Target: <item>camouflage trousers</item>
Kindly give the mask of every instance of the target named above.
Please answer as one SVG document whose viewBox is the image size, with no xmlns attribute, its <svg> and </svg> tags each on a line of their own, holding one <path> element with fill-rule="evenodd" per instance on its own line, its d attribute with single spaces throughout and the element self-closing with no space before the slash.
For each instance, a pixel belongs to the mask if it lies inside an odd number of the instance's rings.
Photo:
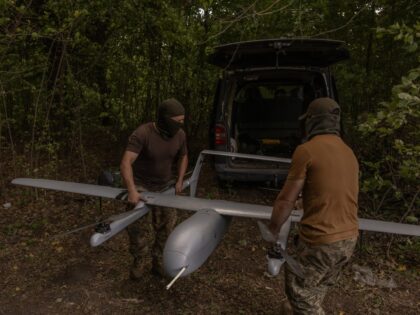
<svg viewBox="0 0 420 315">
<path fill-rule="evenodd" d="M 305 275 L 304 279 L 300 278 L 294 274 L 286 264 L 285 274 L 286 284 L 286 294 L 293 309 L 293 314 L 309 314 L 313 315 L 318 314 L 325 314 L 322 305 L 323 300 L 327 292 L 328 288 L 336 283 L 343 267 L 349 260 L 354 250 L 358 238 L 343 240 L 328 244 L 312 245 L 300 240 L 297 248 L 296 259 L 301 266 Z"/>
<path fill-rule="evenodd" d="M 176 209 L 152 206 L 147 214 L 143 217 L 127 227 L 129 239 L 129 251 L 133 258 L 133 263 L 130 272 L 130 277 L 134 279 L 140 278 L 145 274 L 151 271 L 164 276 L 163 263 L 163 251 L 165 243 L 169 235 L 175 227 L 177 220 L 177 214 Z M 145 191 L 145 188 L 138 186 L 138 191 Z"/>
</svg>

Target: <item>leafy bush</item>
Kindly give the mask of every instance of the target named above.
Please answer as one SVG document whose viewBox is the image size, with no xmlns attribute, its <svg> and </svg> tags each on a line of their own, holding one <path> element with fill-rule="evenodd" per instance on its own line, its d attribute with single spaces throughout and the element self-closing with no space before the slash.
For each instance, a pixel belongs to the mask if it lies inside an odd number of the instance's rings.
<svg viewBox="0 0 420 315">
<path fill-rule="evenodd" d="M 379 111 L 373 114 L 369 114 L 358 129 L 364 141 L 361 143 L 362 179 L 361 191 L 365 194 L 366 199 L 370 201 L 374 211 L 393 209 L 392 213 L 410 221 L 417 221 L 415 210 L 418 209 L 419 203 L 418 196 L 420 189 L 418 180 L 420 173 L 420 131 L 419 127 L 420 107 L 420 65 L 410 70 L 406 76 L 402 77 L 401 82 L 393 87 L 390 101 L 381 103 Z M 403 41 L 404 45 L 408 52 L 416 54 L 418 47 L 418 41 L 420 37 L 420 22 L 413 27 L 396 24 L 387 29 L 378 29 L 379 36 L 388 35 L 393 35 L 395 41 Z"/>
</svg>

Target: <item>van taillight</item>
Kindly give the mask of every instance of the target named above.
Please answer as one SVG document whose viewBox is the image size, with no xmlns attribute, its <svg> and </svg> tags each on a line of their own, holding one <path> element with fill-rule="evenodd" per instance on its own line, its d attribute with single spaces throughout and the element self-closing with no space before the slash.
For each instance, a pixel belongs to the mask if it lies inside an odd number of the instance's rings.
<svg viewBox="0 0 420 315">
<path fill-rule="evenodd" d="M 226 129 L 224 125 L 220 124 L 216 124 L 215 129 L 215 145 L 225 145 L 226 143 Z"/>
</svg>

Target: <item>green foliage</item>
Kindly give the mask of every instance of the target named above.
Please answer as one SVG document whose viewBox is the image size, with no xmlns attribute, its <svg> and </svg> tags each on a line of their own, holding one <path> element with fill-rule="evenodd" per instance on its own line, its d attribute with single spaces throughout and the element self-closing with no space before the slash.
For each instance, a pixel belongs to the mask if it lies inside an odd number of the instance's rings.
<svg viewBox="0 0 420 315">
<path fill-rule="evenodd" d="M 419 202 L 417 197 L 419 192 L 418 179 L 420 175 L 420 147 L 419 143 L 420 135 L 419 123 L 420 113 L 420 66 L 419 65 L 409 71 L 407 75 L 402 77 L 401 82 L 393 87 L 390 101 L 380 103 L 379 112 L 367 116 L 363 123 L 359 124 L 359 130 L 364 141 L 362 148 L 363 174 L 362 191 L 371 196 L 374 201 L 382 200 L 382 205 L 388 191 L 394 192 L 386 206 L 404 205 L 401 211 L 408 209 L 408 211 L 418 208 Z M 402 25 L 396 24 L 388 29 L 378 29 L 379 35 L 389 34 L 393 36 L 395 41 L 403 41 L 405 49 L 411 53 L 416 53 L 420 36 L 420 24 L 418 23 L 412 28 Z M 402 203 L 392 203 L 393 202 L 402 200 Z"/>
<path fill-rule="evenodd" d="M 331 38 L 345 41 L 352 57 L 350 61 L 336 66 L 334 70 L 345 120 L 355 147 L 360 151 L 363 170 L 363 189 L 372 200 L 374 209 L 383 207 L 403 209 L 401 201 L 408 207 L 416 189 L 414 183 L 418 173 L 418 146 L 414 143 L 418 136 L 415 126 L 418 122 L 418 12 L 415 2 L 409 0 L 347 1 L 320 0 L 308 1 L 281 0 L 235 1 L 202 0 L 194 1 L 149 0 L 139 1 L 72 0 L 16 1 L 0 0 L 0 152 L 10 149 L 16 171 L 26 175 L 57 174 L 61 159 L 72 161 L 74 169 L 87 169 L 86 165 L 100 165 L 99 158 L 117 161 L 129 133 L 140 123 L 154 119 L 157 106 L 164 98 L 177 97 L 187 108 L 186 127 L 190 143 L 205 144 L 216 82 L 220 70 L 207 64 L 206 57 L 216 45 L 244 40 L 283 37 Z M 97 151 L 107 152 L 107 157 L 98 157 Z M 360 130 L 353 128 L 362 122 Z"/>
<path fill-rule="evenodd" d="M 378 37 L 381 38 L 385 35 L 392 35 L 395 41 L 403 41 L 404 47 L 408 52 L 412 53 L 416 52 L 418 48 L 418 44 L 420 28 L 420 22 L 416 22 L 413 27 L 409 27 L 403 23 L 402 24 L 398 23 L 392 25 L 388 28 L 384 28 L 380 27 L 377 29 Z"/>
</svg>

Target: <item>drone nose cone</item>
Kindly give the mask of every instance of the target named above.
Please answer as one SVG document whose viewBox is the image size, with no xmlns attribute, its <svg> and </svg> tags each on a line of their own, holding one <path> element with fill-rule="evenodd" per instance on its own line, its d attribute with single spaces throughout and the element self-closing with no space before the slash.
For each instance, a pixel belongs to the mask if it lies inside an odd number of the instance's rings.
<svg viewBox="0 0 420 315">
<path fill-rule="evenodd" d="M 163 255 L 163 265 L 165 273 L 166 274 L 171 277 L 175 277 L 180 271 L 182 268 L 187 267 L 187 265 L 188 257 L 184 254 L 174 250 L 166 249 L 165 248 Z"/>
</svg>

